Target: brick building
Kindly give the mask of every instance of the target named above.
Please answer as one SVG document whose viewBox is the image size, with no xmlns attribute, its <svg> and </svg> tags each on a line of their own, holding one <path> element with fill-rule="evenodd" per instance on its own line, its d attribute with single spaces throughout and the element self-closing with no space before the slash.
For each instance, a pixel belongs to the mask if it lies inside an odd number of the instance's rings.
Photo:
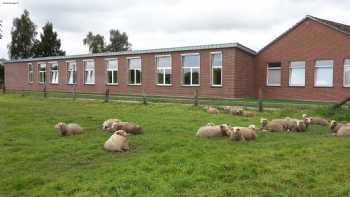
<svg viewBox="0 0 350 197">
<path fill-rule="evenodd" d="M 256 97 L 259 89 L 263 89 L 265 97 L 308 100 L 338 100 L 350 95 L 350 26 L 310 16 L 306 16 L 305 18 L 258 52 L 236 43 L 157 49 L 81 55 L 13 60 L 5 63 L 5 83 L 7 89 L 41 91 L 45 85 L 49 91 L 71 91 L 74 86 L 78 92 L 103 93 L 108 87 L 112 93 L 131 95 L 145 92 L 149 95 L 176 96 L 193 96 L 194 89 L 198 89 L 200 96 L 205 97 L 239 98 L 246 97 Z"/>
</svg>

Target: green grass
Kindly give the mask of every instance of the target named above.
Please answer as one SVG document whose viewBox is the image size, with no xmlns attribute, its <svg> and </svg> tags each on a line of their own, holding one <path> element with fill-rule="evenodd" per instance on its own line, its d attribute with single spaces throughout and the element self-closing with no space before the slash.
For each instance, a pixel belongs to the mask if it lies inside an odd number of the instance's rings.
<svg viewBox="0 0 350 197">
<path fill-rule="evenodd" d="M 329 135 L 327 127 L 313 126 L 305 133 L 259 133 L 256 142 L 232 142 L 225 138 L 209 139 L 199 139 L 194 136 L 197 129 L 208 122 L 225 123 L 242 126 L 246 126 L 253 123 L 258 124 L 260 117 L 274 118 L 287 116 L 300 117 L 303 113 L 326 115 L 330 118 L 338 118 L 349 121 L 349 115 L 338 115 L 325 107 L 318 109 L 311 107 L 298 108 L 285 104 L 281 110 L 260 113 L 254 118 L 239 117 L 226 114 L 214 115 L 208 114 L 201 108 L 181 104 L 155 103 L 145 106 L 138 103 L 112 102 L 103 104 L 101 100 L 80 100 L 75 101 L 50 97 L 46 99 L 36 96 L 21 96 L 12 94 L 0 96 L 0 196 L 210 196 L 350 196 L 350 138 L 336 138 Z M 101 131 L 101 124 L 105 119 L 113 117 L 135 122 L 143 126 L 146 134 L 128 137 L 132 151 L 125 153 L 108 153 L 103 150 L 103 144 L 111 134 Z M 78 136 L 58 137 L 52 126 L 59 121 L 76 122 L 85 128 L 86 133 Z M 339 112 L 350 114 L 346 107 Z"/>
</svg>

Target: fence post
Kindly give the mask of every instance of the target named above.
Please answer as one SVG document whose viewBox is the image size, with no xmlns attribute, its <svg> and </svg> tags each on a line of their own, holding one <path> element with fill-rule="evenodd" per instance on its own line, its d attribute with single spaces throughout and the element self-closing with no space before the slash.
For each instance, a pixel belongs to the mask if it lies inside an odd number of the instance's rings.
<svg viewBox="0 0 350 197">
<path fill-rule="evenodd" d="M 106 88 L 105 95 L 104 103 L 105 101 L 105 103 L 109 102 L 110 91 L 109 88 Z"/>
<path fill-rule="evenodd" d="M 21 96 L 24 97 L 25 95 L 25 89 L 23 87 Z"/>
<path fill-rule="evenodd" d="M 73 85 L 72 94 L 73 101 L 77 100 L 76 99 L 76 85 Z"/>
<path fill-rule="evenodd" d="M 44 83 L 44 87 L 43 91 L 44 95 L 43 93 L 45 99 L 46 97 L 47 99 L 47 88 L 46 83 Z"/>
<path fill-rule="evenodd" d="M 259 88 L 258 97 L 258 110 L 259 112 L 263 112 L 264 108 L 263 110 L 263 93 L 262 88 Z"/>
<path fill-rule="evenodd" d="M 199 102 L 198 96 L 199 97 L 198 93 L 198 89 L 197 87 L 194 91 L 194 106 L 198 106 Z"/>
<path fill-rule="evenodd" d="M 143 104 L 146 105 L 148 104 L 147 97 L 147 96 L 144 90 L 142 92 Z"/>
</svg>

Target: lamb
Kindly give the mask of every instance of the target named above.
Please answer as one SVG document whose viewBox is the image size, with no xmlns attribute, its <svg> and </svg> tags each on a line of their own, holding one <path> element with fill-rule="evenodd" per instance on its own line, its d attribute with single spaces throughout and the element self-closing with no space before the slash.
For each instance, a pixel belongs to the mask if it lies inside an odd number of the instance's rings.
<svg viewBox="0 0 350 197">
<path fill-rule="evenodd" d="M 332 120 L 330 124 L 330 127 L 331 133 L 337 133 L 340 128 L 344 126 L 350 126 L 350 123 L 338 123 L 337 121 L 333 120 Z"/>
<path fill-rule="evenodd" d="M 248 127 L 233 127 L 233 132 L 229 133 L 231 134 L 229 138 L 232 140 L 240 141 L 241 140 L 248 140 L 246 141 L 255 140 L 256 138 L 256 129 L 255 125 L 251 125 Z"/>
<path fill-rule="evenodd" d="M 104 144 L 104 149 L 108 151 L 115 152 L 120 152 L 129 150 L 129 147 L 127 138 L 127 134 L 126 132 L 122 130 L 119 130 L 115 132 L 114 133 Z"/>
<path fill-rule="evenodd" d="M 329 125 L 329 121 L 327 119 L 320 117 L 311 117 L 306 114 L 303 114 L 303 118 L 310 118 L 311 121 L 310 124 L 320 125 L 324 126 L 328 126 Z"/>
<path fill-rule="evenodd" d="M 350 125 L 348 124 L 341 126 L 339 129 L 335 134 L 335 136 L 344 137 L 350 137 Z"/>
<path fill-rule="evenodd" d="M 143 128 L 140 126 L 134 123 L 124 122 L 116 122 L 112 124 L 111 130 L 114 131 L 123 130 L 128 133 L 133 134 L 142 134 L 143 132 Z"/>
<path fill-rule="evenodd" d="M 112 124 L 117 122 L 121 122 L 121 120 L 117 119 L 107 119 L 109 120 L 105 120 L 102 125 L 102 129 L 105 130 L 110 130 L 112 128 Z"/>
<path fill-rule="evenodd" d="M 208 113 L 213 114 L 219 114 L 220 112 L 217 108 L 209 106 L 207 110 Z"/>
<path fill-rule="evenodd" d="M 203 126 L 199 128 L 196 134 L 197 137 L 204 138 L 218 137 L 227 136 L 227 134 L 229 131 L 229 126 L 225 124 L 219 125 L 214 125 L 208 124 L 205 126 Z"/>
<path fill-rule="evenodd" d="M 284 123 L 285 125 L 284 121 L 280 120 L 276 120 L 278 119 L 272 121 L 268 121 L 267 119 L 262 118 L 260 122 L 261 122 L 261 126 L 263 130 L 267 130 L 273 132 L 281 132 L 285 131 L 285 128 L 286 130 Z"/>
<path fill-rule="evenodd" d="M 83 128 L 79 125 L 75 123 L 71 123 L 67 124 L 63 122 L 60 122 L 54 126 L 55 130 L 56 128 L 58 132 L 61 136 L 75 135 L 83 133 Z"/>
</svg>

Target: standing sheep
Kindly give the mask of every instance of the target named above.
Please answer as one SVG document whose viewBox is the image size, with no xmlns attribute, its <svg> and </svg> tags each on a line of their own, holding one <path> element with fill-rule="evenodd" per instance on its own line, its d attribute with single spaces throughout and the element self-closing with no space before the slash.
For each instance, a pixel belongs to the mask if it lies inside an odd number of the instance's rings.
<svg viewBox="0 0 350 197">
<path fill-rule="evenodd" d="M 143 131 L 142 127 L 134 123 L 124 122 L 116 122 L 112 124 L 112 126 L 111 130 L 114 131 L 123 130 L 128 133 L 133 134 L 142 134 L 143 132 Z"/>
<path fill-rule="evenodd" d="M 60 122 L 54 126 L 55 130 L 56 128 L 60 136 L 74 135 L 81 134 L 83 132 L 83 128 L 79 127 L 81 126 L 75 123 L 71 123 L 67 124 L 63 122 Z"/>
<path fill-rule="evenodd" d="M 320 125 L 325 126 L 329 126 L 329 121 L 327 119 L 320 117 L 311 117 L 306 114 L 303 114 L 303 118 L 310 118 L 310 124 Z"/>
<path fill-rule="evenodd" d="M 117 119 L 107 119 L 109 120 L 105 120 L 102 125 L 102 129 L 105 130 L 110 130 L 112 128 L 112 124 L 114 123 L 121 122 L 121 120 Z"/>
<path fill-rule="evenodd" d="M 217 108 L 209 106 L 207 110 L 208 113 L 213 114 L 219 114 L 220 112 Z"/>
<path fill-rule="evenodd" d="M 127 138 L 127 134 L 126 132 L 122 130 L 119 130 L 115 132 L 114 133 L 104 144 L 104 148 L 105 150 L 114 152 L 116 151 L 120 152 L 129 150 L 129 147 Z"/>
<path fill-rule="evenodd" d="M 248 127 L 233 127 L 233 132 L 229 133 L 231 134 L 229 138 L 232 140 L 240 141 L 241 140 L 248 140 L 246 141 L 255 140 L 256 138 L 256 129 L 255 125 L 251 125 Z"/>
<path fill-rule="evenodd" d="M 225 124 L 219 125 L 214 125 L 208 124 L 208 125 L 200 127 L 197 132 L 196 135 L 197 137 L 204 138 L 219 137 L 226 136 L 228 131 L 229 131 L 229 126 Z"/>
</svg>

